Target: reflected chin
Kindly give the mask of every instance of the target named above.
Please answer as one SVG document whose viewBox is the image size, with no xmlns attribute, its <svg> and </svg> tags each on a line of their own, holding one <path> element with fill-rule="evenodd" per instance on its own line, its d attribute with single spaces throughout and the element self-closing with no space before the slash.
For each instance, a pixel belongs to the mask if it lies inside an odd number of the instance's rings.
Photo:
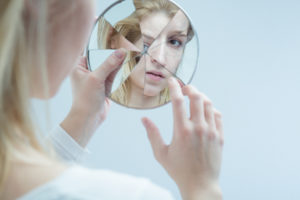
<svg viewBox="0 0 300 200">
<path fill-rule="evenodd" d="M 153 97 L 155 96 L 159 96 L 161 91 L 161 88 L 159 88 L 156 86 L 147 85 L 144 89 L 144 95 L 147 96 Z"/>
</svg>

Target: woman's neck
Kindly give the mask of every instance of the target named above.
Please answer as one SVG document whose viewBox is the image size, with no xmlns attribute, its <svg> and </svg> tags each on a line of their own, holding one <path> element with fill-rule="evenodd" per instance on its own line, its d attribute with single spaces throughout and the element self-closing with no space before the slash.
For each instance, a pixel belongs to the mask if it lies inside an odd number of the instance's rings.
<svg viewBox="0 0 300 200">
<path fill-rule="evenodd" d="M 131 84 L 131 89 L 129 97 L 129 101 L 128 106 L 138 108 L 149 108 L 156 107 L 159 103 L 159 96 L 148 96 L 144 95 L 144 89 L 136 86 L 133 84 Z"/>
</svg>

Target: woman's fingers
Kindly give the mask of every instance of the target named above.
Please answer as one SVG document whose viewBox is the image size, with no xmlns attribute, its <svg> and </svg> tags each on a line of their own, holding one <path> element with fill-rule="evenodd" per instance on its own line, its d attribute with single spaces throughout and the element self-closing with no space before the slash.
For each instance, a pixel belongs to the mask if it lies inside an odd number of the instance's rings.
<svg viewBox="0 0 300 200">
<path fill-rule="evenodd" d="M 222 128 L 221 113 L 214 108 L 212 103 L 210 99 L 208 97 L 201 93 L 194 87 L 190 85 L 186 85 L 188 86 L 183 87 L 183 94 L 188 96 L 190 100 L 190 120 L 193 122 L 195 129 L 204 131 L 205 130 L 211 137 L 215 138 L 215 136 L 223 140 L 223 134 L 222 136 L 223 131 Z"/>
<path fill-rule="evenodd" d="M 153 122 L 147 118 L 142 118 L 142 122 L 147 132 L 148 138 L 151 144 L 155 158 L 159 161 L 162 161 L 163 159 L 164 154 L 166 153 L 166 149 L 167 147 L 162 138 L 161 137 L 159 130 Z"/>
<path fill-rule="evenodd" d="M 212 127 L 215 128 L 216 124 L 215 126 L 214 108 L 211 101 L 210 101 L 208 97 L 201 93 L 194 87 L 190 85 L 186 85 L 188 86 L 183 87 L 183 94 L 188 96 L 190 101 L 190 118 L 194 123 L 199 124 L 197 123 L 203 124 L 203 122 L 205 122 Z"/>
<path fill-rule="evenodd" d="M 207 123 L 211 128 L 215 129 L 216 127 L 215 121 L 214 110 L 212 103 L 207 97 L 205 97 L 204 102 L 204 109 L 205 119 Z"/>
<path fill-rule="evenodd" d="M 97 69 L 93 72 L 103 83 L 111 73 L 119 69 L 126 55 L 126 50 L 124 49 L 117 49 L 113 54 L 109 56 L 103 64 Z"/>
<path fill-rule="evenodd" d="M 189 97 L 190 103 L 190 118 L 193 122 L 198 123 L 204 122 L 205 118 L 204 113 L 204 99 L 202 94 L 194 87 L 190 85 L 186 85 L 188 86 L 183 87 L 183 94 Z"/>
<path fill-rule="evenodd" d="M 185 126 L 187 118 L 186 113 L 184 102 L 184 97 L 182 93 L 182 90 L 178 82 L 172 77 L 168 80 L 171 100 L 173 109 L 173 113 L 174 125 L 177 126 L 182 126 L 177 128 L 181 128 L 183 126 Z"/>
<path fill-rule="evenodd" d="M 222 120 L 222 116 L 221 113 L 217 110 L 215 108 L 214 113 L 214 115 L 216 127 L 217 132 L 218 131 L 221 143 L 222 145 L 224 142 L 223 126 Z"/>
</svg>

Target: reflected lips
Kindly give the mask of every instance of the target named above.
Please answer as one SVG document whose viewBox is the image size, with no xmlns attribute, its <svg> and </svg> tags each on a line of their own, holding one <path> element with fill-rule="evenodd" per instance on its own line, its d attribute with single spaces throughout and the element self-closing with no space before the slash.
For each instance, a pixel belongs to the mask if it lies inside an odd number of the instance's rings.
<svg viewBox="0 0 300 200">
<path fill-rule="evenodd" d="M 155 71 L 148 71 L 147 73 L 146 71 L 146 76 L 152 80 L 157 81 L 159 81 L 165 78 L 165 77 L 161 72 Z"/>
</svg>

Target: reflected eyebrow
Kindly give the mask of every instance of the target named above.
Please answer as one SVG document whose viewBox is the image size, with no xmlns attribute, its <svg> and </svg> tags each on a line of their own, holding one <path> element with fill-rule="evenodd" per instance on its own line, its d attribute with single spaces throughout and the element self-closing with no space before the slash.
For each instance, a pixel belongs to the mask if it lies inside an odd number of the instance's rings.
<svg viewBox="0 0 300 200">
<path fill-rule="evenodd" d="M 186 35 L 185 31 L 173 31 L 175 32 L 171 32 L 170 35 L 173 35 L 183 37 L 187 37 L 187 33 Z"/>
<path fill-rule="evenodd" d="M 171 37 L 175 37 L 173 36 L 178 37 L 188 37 L 186 33 L 184 32 L 186 31 L 177 30 L 179 31 L 174 31 L 169 34 L 170 36 Z M 155 38 L 151 36 L 146 33 L 143 33 L 142 36 L 146 39 L 152 41 L 156 40 L 155 39 Z"/>
</svg>

